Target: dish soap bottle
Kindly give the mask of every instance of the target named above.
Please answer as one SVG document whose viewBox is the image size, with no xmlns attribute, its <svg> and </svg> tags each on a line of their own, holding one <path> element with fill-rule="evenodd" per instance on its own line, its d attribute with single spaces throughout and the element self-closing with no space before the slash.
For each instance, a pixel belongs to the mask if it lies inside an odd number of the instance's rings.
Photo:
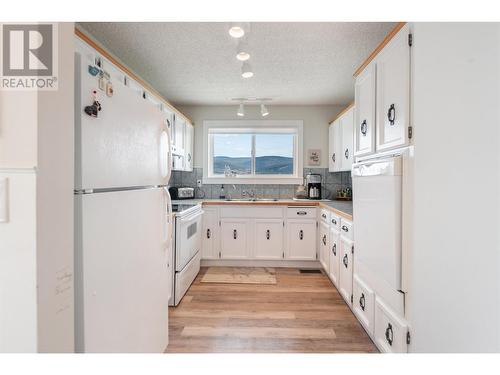
<svg viewBox="0 0 500 375">
<path fill-rule="evenodd" d="M 220 199 L 225 199 L 225 194 L 224 185 L 221 185 L 220 193 L 219 198 Z"/>
</svg>

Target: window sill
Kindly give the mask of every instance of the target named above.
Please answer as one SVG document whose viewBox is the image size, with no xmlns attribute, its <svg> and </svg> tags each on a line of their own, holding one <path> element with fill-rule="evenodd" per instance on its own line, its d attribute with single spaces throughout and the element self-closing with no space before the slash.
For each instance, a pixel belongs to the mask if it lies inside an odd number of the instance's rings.
<svg viewBox="0 0 500 375">
<path fill-rule="evenodd" d="M 241 184 L 253 184 L 260 185 L 258 184 L 267 185 L 271 184 L 278 185 L 288 185 L 292 184 L 294 185 L 298 185 L 303 183 L 303 177 L 271 178 L 261 178 L 238 176 L 240 177 L 203 177 L 203 184 L 232 184 L 236 185 Z"/>
</svg>

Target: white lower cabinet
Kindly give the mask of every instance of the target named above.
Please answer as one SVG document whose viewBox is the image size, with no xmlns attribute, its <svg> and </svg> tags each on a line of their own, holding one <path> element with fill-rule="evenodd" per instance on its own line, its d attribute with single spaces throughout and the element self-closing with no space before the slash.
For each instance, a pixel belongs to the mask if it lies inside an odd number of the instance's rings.
<svg viewBox="0 0 500 375">
<path fill-rule="evenodd" d="M 317 244 L 316 231 L 316 220 L 304 219 L 306 220 L 290 219 L 287 223 L 287 247 L 286 258 L 293 260 L 313 260 L 317 259 L 316 242 Z"/>
<path fill-rule="evenodd" d="M 341 295 L 347 303 L 351 306 L 351 302 L 353 279 L 353 241 L 341 235 L 340 240 L 341 245 L 340 260 L 339 285 L 339 291 Z"/>
<path fill-rule="evenodd" d="M 360 322 L 368 333 L 373 336 L 374 332 L 375 312 L 375 295 L 373 291 L 357 276 L 359 275 L 354 275 L 353 280 L 353 304 L 352 308 L 354 313 Z"/>
<path fill-rule="evenodd" d="M 255 243 L 253 256 L 257 259 L 266 259 L 275 260 L 284 258 L 283 232 L 284 228 L 283 221 L 282 219 L 255 219 L 255 232 L 254 239 Z"/>
<path fill-rule="evenodd" d="M 329 224 L 325 223 L 321 221 L 319 225 L 319 247 L 318 245 L 319 252 L 319 256 L 320 262 L 325 272 L 329 273 L 330 244 L 330 240 L 329 236 L 330 228 Z"/>
<path fill-rule="evenodd" d="M 407 341 L 408 327 L 405 321 L 392 312 L 384 303 L 382 300 L 377 297 L 375 299 L 375 327 L 374 340 L 376 345 L 382 352 L 393 353 L 406 353 L 408 349 Z"/>
<path fill-rule="evenodd" d="M 225 259 L 245 259 L 249 257 L 249 254 L 247 240 L 247 219 L 221 219 L 220 230 L 221 241 L 220 258 Z"/>
<path fill-rule="evenodd" d="M 204 211 L 202 221 L 203 222 L 202 229 L 202 259 L 214 259 L 219 258 L 218 237 L 219 230 L 218 215 L 218 211 L 216 208 L 208 207 L 204 207 Z"/>
<path fill-rule="evenodd" d="M 339 288 L 339 283 L 340 261 L 340 235 L 338 230 L 336 226 L 330 228 L 330 245 L 329 268 L 329 275 L 331 280 L 336 287 Z"/>
</svg>

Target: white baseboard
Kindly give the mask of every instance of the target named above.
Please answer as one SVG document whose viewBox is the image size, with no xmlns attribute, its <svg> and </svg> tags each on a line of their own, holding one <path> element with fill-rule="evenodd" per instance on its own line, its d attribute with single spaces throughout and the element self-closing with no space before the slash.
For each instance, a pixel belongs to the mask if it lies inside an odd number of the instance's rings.
<svg viewBox="0 0 500 375">
<path fill-rule="evenodd" d="M 320 263 L 318 260 L 308 261 L 280 260 L 257 260 L 253 259 L 245 260 L 232 260 L 210 259 L 201 259 L 201 267 L 214 266 L 241 267 L 258 267 L 291 268 L 318 269 L 322 268 Z"/>
</svg>

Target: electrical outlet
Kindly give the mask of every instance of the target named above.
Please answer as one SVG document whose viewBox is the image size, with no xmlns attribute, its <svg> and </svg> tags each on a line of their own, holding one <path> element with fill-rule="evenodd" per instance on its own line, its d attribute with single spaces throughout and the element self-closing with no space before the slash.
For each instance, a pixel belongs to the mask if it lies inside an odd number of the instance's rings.
<svg viewBox="0 0 500 375">
<path fill-rule="evenodd" d="M 197 180 L 197 187 L 201 187 L 202 185 L 202 180 Z"/>
</svg>

